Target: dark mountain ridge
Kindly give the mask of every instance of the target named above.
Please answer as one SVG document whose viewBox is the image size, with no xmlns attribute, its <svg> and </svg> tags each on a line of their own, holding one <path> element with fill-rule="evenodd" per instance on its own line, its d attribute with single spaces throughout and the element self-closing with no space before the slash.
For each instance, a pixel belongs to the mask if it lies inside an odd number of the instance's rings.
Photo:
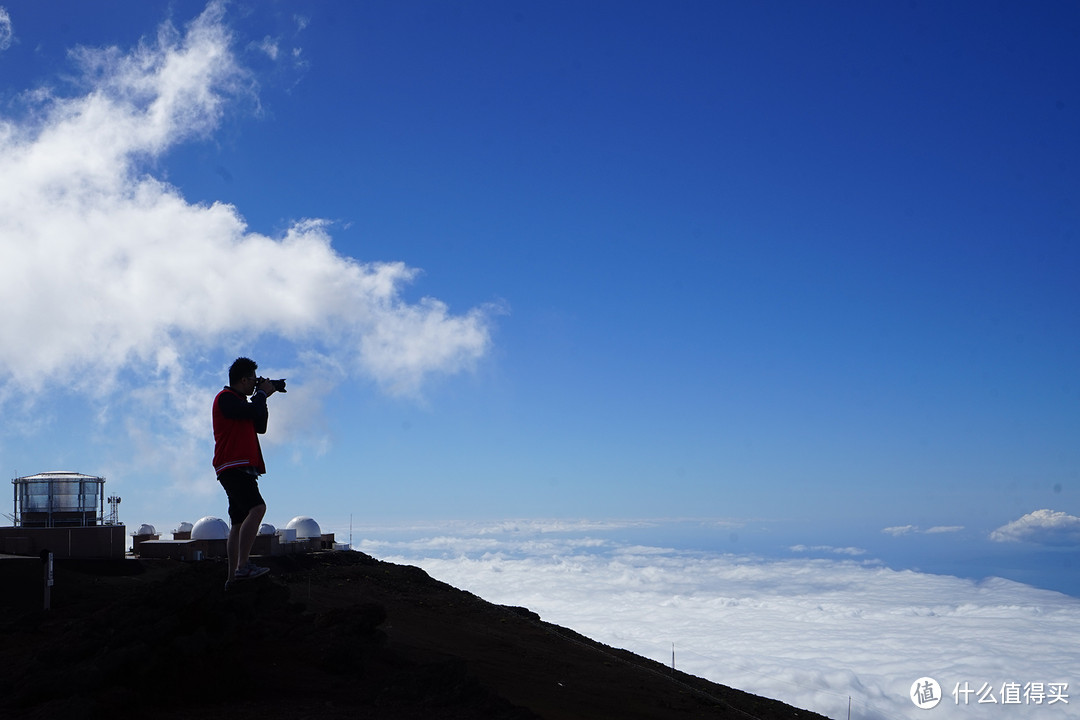
<svg viewBox="0 0 1080 720">
<path fill-rule="evenodd" d="M 357 552 L 335 552 L 261 559 L 273 574 L 224 590 L 222 562 L 181 563 L 167 560 L 61 561 L 56 564 L 50 610 L 43 611 L 42 566 L 36 559 L 0 560 L 0 716 L 17 718 L 106 717 L 145 711 L 162 720 L 202 716 L 246 719 L 423 718 L 562 719 L 819 718 L 823 716 L 703 680 L 546 622 L 528 609 L 496 605 L 436 580 L 418 568 L 383 562 Z"/>
</svg>

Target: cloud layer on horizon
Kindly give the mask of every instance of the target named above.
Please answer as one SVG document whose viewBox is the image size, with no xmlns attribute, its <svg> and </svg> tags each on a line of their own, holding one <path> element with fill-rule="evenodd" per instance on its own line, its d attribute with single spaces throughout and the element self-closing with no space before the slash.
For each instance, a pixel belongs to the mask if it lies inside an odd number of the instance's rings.
<svg viewBox="0 0 1080 720">
<path fill-rule="evenodd" d="M 498 603 L 530 607 L 546 620 L 667 664 L 674 644 L 679 669 L 836 718 L 845 714 L 849 695 L 860 718 L 920 718 L 926 715 L 907 698 L 913 681 L 928 674 L 938 680 L 946 693 L 940 713 L 963 712 L 965 717 L 984 717 L 985 707 L 954 707 L 953 690 L 956 683 L 993 684 L 997 693 L 1005 682 L 1072 682 L 1071 670 L 1080 664 L 1080 600 L 995 577 L 979 582 L 954 577 L 888 569 L 872 561 L 809 559 L 766 560 L 758 557 L 683 551 L 611 542 L 590 533 L 560 535 L 523 529 L 500 536 L 489 532 L 387 541 L 365 540 L 358 547 L 385 560 L 419 565 L 434 577 Z M 1059 704 L 1018 708 L 1025 717 L 1064 717 L 1071 706 Z"/>
<path fill-rule="evenodd" d="M 939 526 L 923 529 L 915 525 L 906 525 L 902 526 L 895 526 L 882 529 L 882 533 L 897 537 L 914 534 L 926 534 L 930 535 L 959 532 L 963 530 L 965 526 Z"/>
</svg>

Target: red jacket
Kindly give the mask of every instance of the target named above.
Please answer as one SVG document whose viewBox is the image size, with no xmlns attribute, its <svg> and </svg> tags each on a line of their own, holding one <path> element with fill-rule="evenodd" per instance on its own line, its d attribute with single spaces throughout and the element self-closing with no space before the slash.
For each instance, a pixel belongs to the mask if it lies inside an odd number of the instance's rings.
<svg viewBox="0 0 1080 720">
<path fill-rule="evenodd" d="M 245 397 L 226 386 L 216 397 L 213 404 L 213 424 L 215 440 L 215 449 L 213 464 L 217 473 L 230 468 L 251 467 L 260 474 L 266 472 L 258 435 L 266 432 L 268 417 L 266 397 L 261 391 L 254 393 L 250 402 Z"/>
</svg>

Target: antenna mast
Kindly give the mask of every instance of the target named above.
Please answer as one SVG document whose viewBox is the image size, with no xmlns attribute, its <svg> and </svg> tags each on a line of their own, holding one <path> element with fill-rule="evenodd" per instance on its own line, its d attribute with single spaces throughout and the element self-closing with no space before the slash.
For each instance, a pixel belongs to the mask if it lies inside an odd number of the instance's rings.
<svg viewBox="0 0 1080 720">
<path fill-rule="evenodd" d="M 110 505 L 110 514 L 108 524 L 114 526 L 120 524 L 118 518 L 118 506 L 121 502 L 121 497 L 114 495 L 107 498 Z"/>
</svg>

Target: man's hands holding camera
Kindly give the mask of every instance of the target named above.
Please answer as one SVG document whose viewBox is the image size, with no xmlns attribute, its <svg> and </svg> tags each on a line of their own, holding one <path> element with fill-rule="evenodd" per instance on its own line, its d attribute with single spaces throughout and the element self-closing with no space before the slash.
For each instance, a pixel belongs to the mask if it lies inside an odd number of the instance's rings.
<svg viewBox="0 0 1080 720">
<path fill-rule="evenodd" d="M 283 379 L 273 380 L 260 377 L 256 379 L 256 388 L 264 393 L 268 397 L 275 392 L 286 392 L 286 381 Z"/>
</svg>

